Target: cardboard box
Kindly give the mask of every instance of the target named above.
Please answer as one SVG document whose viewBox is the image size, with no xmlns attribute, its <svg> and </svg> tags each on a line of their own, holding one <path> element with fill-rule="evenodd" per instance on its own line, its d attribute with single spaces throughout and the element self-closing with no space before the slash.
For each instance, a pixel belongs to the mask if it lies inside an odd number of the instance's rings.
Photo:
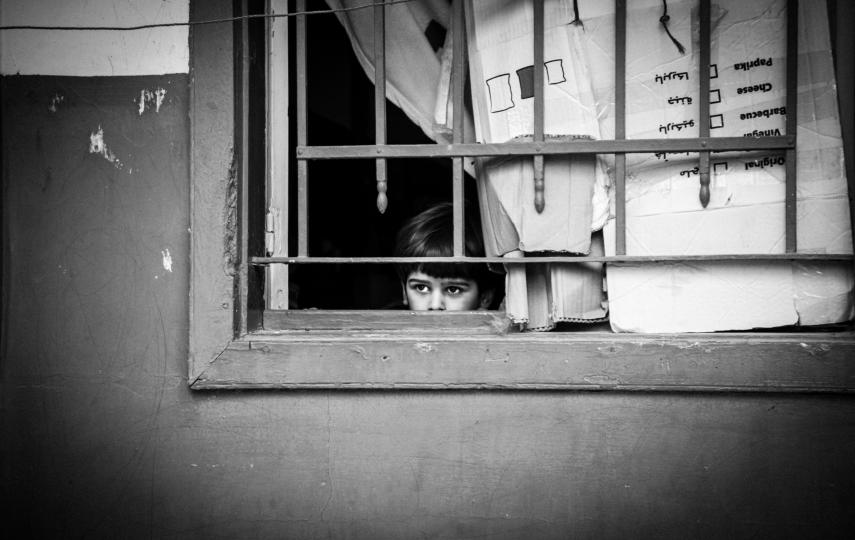
<svg viewBox="0 0 855 540">
<path fill-rule="evenodd" d="M 607 270 L 611 326 L 616 331 L 645 332 L 693 332 L 836 323 L 854 316 L 852 299 L 853 277 L 850 263 L 709 262 L 705 263 L 627 266 L 611 264 Z M 627 255 L 784 253 L 784 155 L 756 152 L 711 155 L 711 202 L 705 209 L 698 200 L 697 155 L 638 155 L 628 160 L 627 205 Z M 800 253 L 852 253 L 848 198 L 825 5 L 821 0 L 800 1 L 799 21 L 797 245 Z M 711 80 L 711 136 L 784 135 L 786 112 L 785 53 L 786 1 L 749 2 L 725 0 L 714 5 Z M 670 30 L 687 47 L 687 55 L 678 57 L 669 38 L 644 33 L 631 23 L 628 34 L 628 137 L 697 137 L 697 44 L 692 41 L 697 12 L 694 2 L 669 2 Z M 657 3 L 633 2 L 629 21 L 649 20 L 659 12 Z M 610 220 L 605 229 L 607 254 L 614 254 L 614 223 Z"/>
<path fill-rule="evenodd" d="M 612 328 L 617 331 L 652 332 L 710 331 L 841 322 L 853 317 L 851 264 L 731 263 L 712 262 L 645 266 L 610 265 L 607 274 Z M 705 209 L 699 201 L 698 155 L 674 154 L 630 155 L 627 160 L 627 254 L 634 255 L 784 253 L 784 155 L 756 152 L 711 155 L 711 201 Z M 798 146 L 798 250 L 803 253 L 852 253 L 848 198 L 825 5 L 822 0 L 804 0 L 799 9 Z M 785 134 L 786 0 L 720 0 L 712 6 L 711 136 L 756 136 Z M 698 137 L 698 0 L 672 0 L 667 3 L 669 37 L 660 21 L 663 6 L 660 0 L 634 0 L 627 8 L 627 138 Z M 607 139 L 614 138 L 614 4 L 588 0 L 577 0 L 584 28 L 571 24 L 574 15 L 571 0 L 545 1 L 545 127 L 547 135 L 571 135 Z M 478 141 L 501 142 L 531 134 L 533 113 L 529 87 L 532 53 L 531 2 L 506 0 L 467 2 L 467 20 L 471 79 Z M 562 197 L 551 198 L 568 175 L 546 173 L 546 202 L 559 205 L 564 218 L 544 218 L 523 209 L 532 205 L 530 170 L 525 163 L 511 167 L 480 168 L 479 177 L 486 237 L 491 238 L 490 255 L 527 251 L 585 252 L 580 211 Z M 610 187 L 614 157 L 598 156 L 593 178 L 581 181 L 593 188 L 590 207 L 591 231 L 604 224 L 602 189 Z M 509 304 L 541 298 L 548 319 L 557 315 L 549 291 L 533 290 L 532 282 L 554 284 L 555 280 L 519 278 L 509 279 Z M 614 254 L 614 222 L 605 224 L 606 254 Z M 589 312 L 579 303 L 569 309 L 578 313 Z"/>
</svg>

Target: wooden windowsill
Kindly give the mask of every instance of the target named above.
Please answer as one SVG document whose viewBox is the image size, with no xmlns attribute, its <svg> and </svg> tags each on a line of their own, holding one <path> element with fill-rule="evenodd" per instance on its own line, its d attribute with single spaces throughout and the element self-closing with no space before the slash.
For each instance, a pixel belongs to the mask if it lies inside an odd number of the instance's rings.
<svg viewBox="0 0 855 540">
<path fill-rule="evenodd" d="M 489 389 L 603 391 L 659 391 L 855 393 L 855 332 L 815 333 L 618 334 L 604 331 L 488 334 L 464 335 L 437 330 L 414 334 L 399 330 L 327 330 L 258 332 L 235 340 L 190 383 L 193 389 Z"/>
</svg>

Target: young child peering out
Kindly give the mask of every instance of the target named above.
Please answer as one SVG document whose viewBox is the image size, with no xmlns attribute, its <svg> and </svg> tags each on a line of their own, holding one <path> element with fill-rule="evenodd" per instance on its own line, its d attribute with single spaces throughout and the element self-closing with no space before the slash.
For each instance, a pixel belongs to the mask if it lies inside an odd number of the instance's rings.
<svg viewBox="0 0 855 540">
<path fill-rule="evenodd" d="M 402 283 L 405 305 L 412 310 L 439 310 L 458 311 L 490 309 L 501 299 L 502 276 L 493 273 L 486 264 L 468 263 L 417 263 L 398 264 L 398 272 Z M 441 203 L 426 210 L 407 221 L 398 233 L 395 252 L 396 256 L 413 257 L 453 257 L 453 206 L 449 203 Z M 484 256 L 480 224 L 472 218 L 472 212 L 466 212 L 467 220 L 465 227 L 465 256 Z"/>
</svg>

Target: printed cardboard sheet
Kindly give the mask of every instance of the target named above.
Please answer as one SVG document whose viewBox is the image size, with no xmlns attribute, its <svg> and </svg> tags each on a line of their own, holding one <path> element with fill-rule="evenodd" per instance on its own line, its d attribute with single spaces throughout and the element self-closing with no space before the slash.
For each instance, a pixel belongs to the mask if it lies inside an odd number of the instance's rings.
<svg viewBox="0 0 855 540">
<path fill-rule="evenodd" d="M 849 263 L 718 263 L 645 266 L 609 266 L 607 273 L 612 328 L 618 331 L 653 332 L 705 331 L 835 323 L 852 318 L 852 272 Z M 784 155 L 779 152 L 717 153 L 711 156 L 711 199 L 706 209 L 700 205 L 697 155 L 671 154 L 637 155 L 628 160 L 627 205 L 627 253 L 631 255 L 664 254 L 784 253 Z M 824 1 L 800 1 L 799 32 L 797 192 L 797 250 L 810 253 L 851 253 L 852 247 L 847 189 L 829 39 Z M 723 0 L 713 5 L 711 62 L 710 119 L 711 136 L 761 136 L 786 134 L 786 1 L 776 0 L 753 2 Z M 628 137 L 697 137 L 697 2 L 668 2 L 671 32 L 686 46 L 687 55 L 679 55 L 668 37 L 639 31 L 631 22 L 628 37 Z M 651 20 L 662 8 L 657 2 L 632 2 L 628 21 Z M 607 254 L 614 253 L 614 224 L 611 220 L 605 229 Z"/>
</svg>

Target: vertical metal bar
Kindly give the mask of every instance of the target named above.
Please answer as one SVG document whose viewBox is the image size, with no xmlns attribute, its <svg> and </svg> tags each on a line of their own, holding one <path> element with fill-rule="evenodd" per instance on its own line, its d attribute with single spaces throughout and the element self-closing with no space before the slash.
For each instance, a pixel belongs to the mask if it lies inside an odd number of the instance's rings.
<svg viewBox="0 0 855 540">
<path fill-rule="evenodd" d="M 698 70 L 700 78 L 699 91 L 699 137 L 709 137 L 710 131 L 710 83 L 711 45 L 711 29 L 710 0 L 700 0 L 700 24 L 699 65 Z M 699 198 L 702 206 L 706 208 L 710 200 L 710 151 L 701 151 L 699 155 L 699 171 L 700 183 Z"/>
<path fill-rule="evenodd" d="M 386 145 L 386 99 L 385 95 L 386 79 L 385 56 L 385 0 L 374 0 L 374 43 L 375 121 L 375 143 L 379 145 Z M 376 170 L 377 208 L 380 213 L 384 213 L 388 205 L 387 192 L 387 169 L 386 158 L 377 158 L 376 163 Z"/>
<path fill-rule="evenodd" d="M 626 121 L 626 0 L 616 0 L 615 39 L 615 140 L 625 139 L 626 135 L 625 125 Z M 616 255 L 626 255 L 626 214 L 625 210 L 626 200 L 625 182 L 626 178 L 626 153 L 615 154 L 615 214 L 616 242 L 615 249 Z"/>
<path fill-rule="evenodd" d="M 307 145 L 307 69 L 306 46 L 306 15 L 296 15 L 296 48 L 297 82 L 296 86 L 297 98 L 297 145 L 302 146 Z M 308 257 L 308 161 L 299 159 L 297 163 L 298 183 L 297 191 L 298 247 L 298 257 Z M 296 5 L 298 13 L 304 13 L 306 9 L 306 0 L 298 0 Z"/>
<path fill-rule="evenodd" d="M 464 26 L 464 0 L 455 0 L 453 10 L 452 30 L 453 34 L 452 90 L 453 144 L 463 143 L 464 115 L 464 89 L 466 53 L 466 48 Z M 463 157 L 452 159 L 453 171 L 453 256 L 458 257 L 465 256 L 465 245 L 464 186 Z"/>
<path fill-rule="evenodd" d="M 288 87 L 288 19 L 284 17 L 268 19 L 266 35 L 268 40 L 266 69 L 267 93 L 267 169 L 268 173 L 267 184 L 269 225 L 265 227 L 267 236 L 273 237 L 266 250 L 273 256 L 289 256 L 289 191 L 288 154 L 289 150 Z M 266 304 L 269 309 L 288 309 L 289 289 L 289 265 L 271 265 L 267 267 L 266 284 Z M 268 12 L 275 15 L 287 13 L 287 0 L 268 0 Z"/>
<path fill-rule="evenodd" d="M 796 141 L 797 136 L 798 67 L 798 0 L 788 0 L 787 9 L 787 65 L 786 74 L 787 78 L 786 101 L 786 135 Z M 785 157 L 785 240 L 787 253 L 795 253 L 797 249 L 797 155 L 795 149 L 787 149 Z"/>
<path fill-rule="evenodd" d="M 544 0 L 533 0 L 533 7 L 534 52 L 533 67 L 534 103 L 534 125 L 533 142 L 538 143 L 543 142 L 544 136 Z M 534 179 L 534 202 L 535 208 L 538 213 L 544 211 L 545 203 L 544 160 L 543 155 L 535 155 L 533 159 Z"/>
</svg>

